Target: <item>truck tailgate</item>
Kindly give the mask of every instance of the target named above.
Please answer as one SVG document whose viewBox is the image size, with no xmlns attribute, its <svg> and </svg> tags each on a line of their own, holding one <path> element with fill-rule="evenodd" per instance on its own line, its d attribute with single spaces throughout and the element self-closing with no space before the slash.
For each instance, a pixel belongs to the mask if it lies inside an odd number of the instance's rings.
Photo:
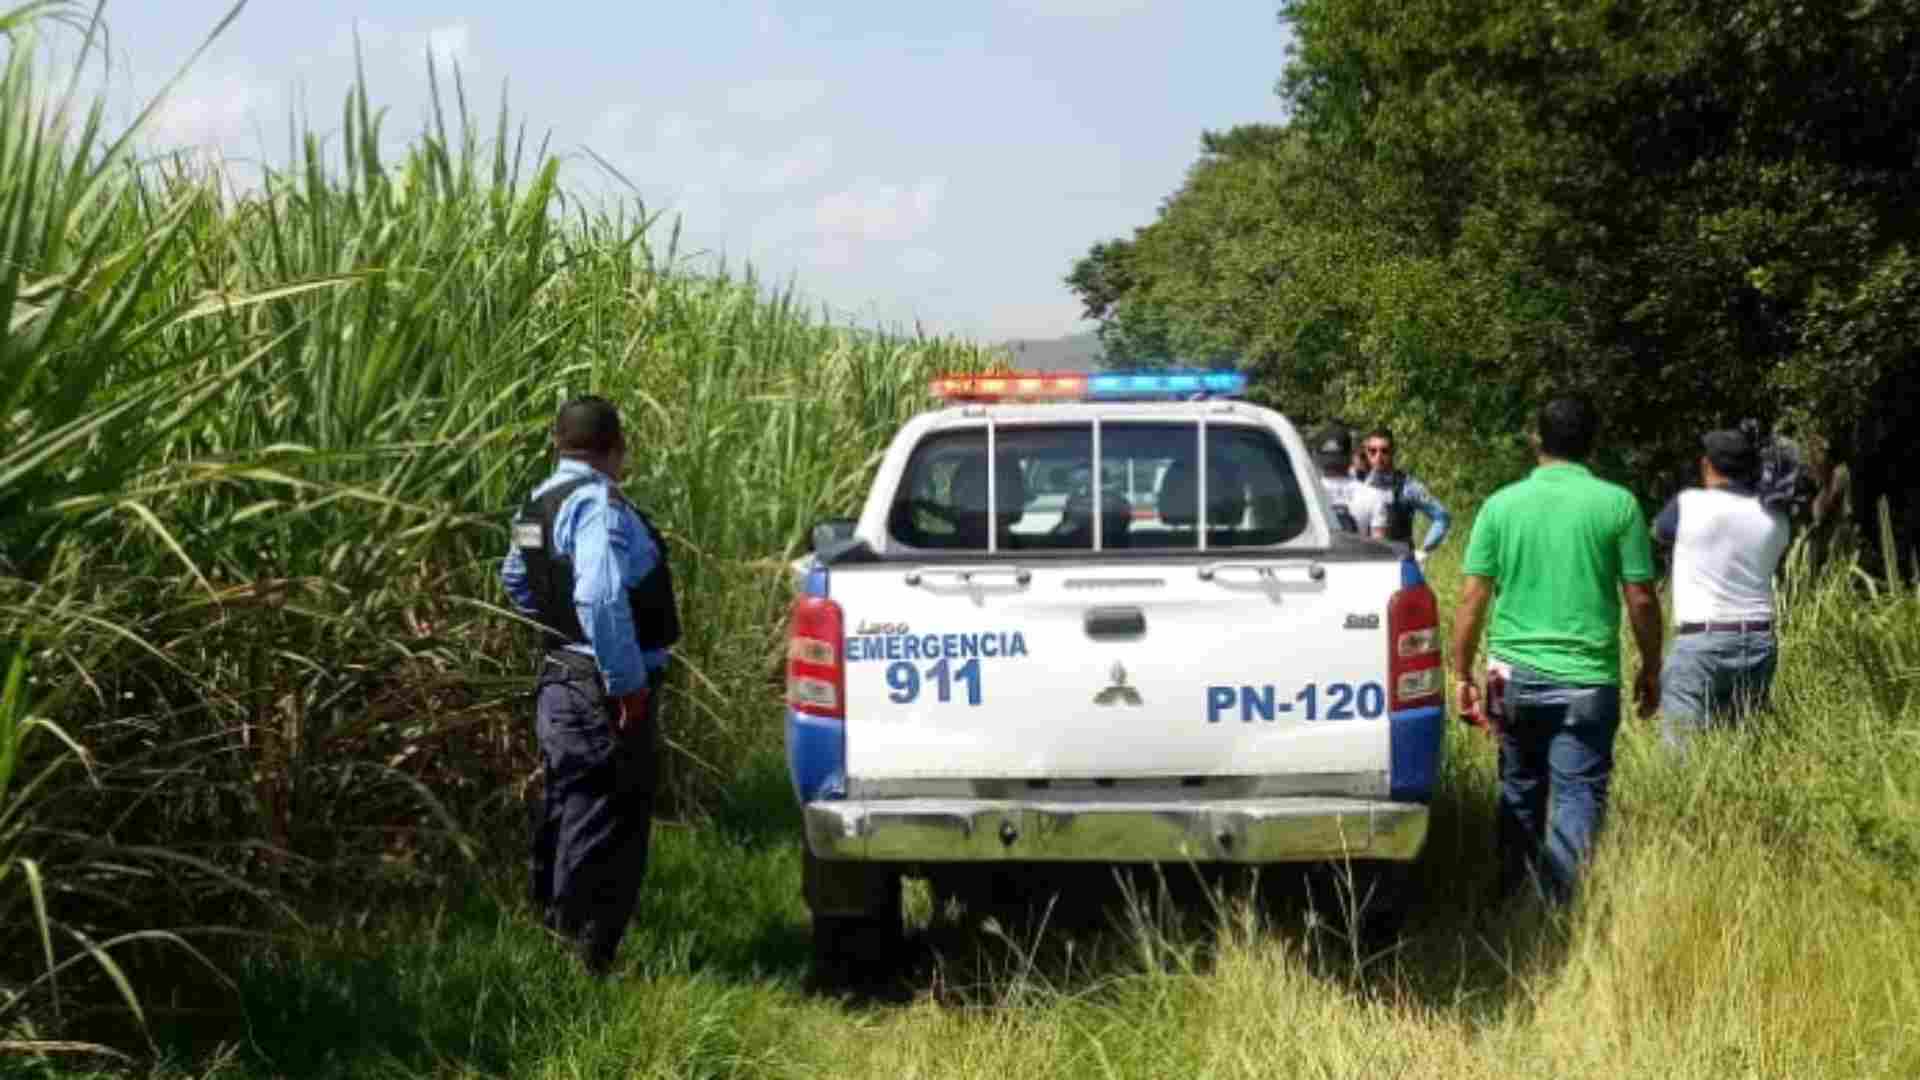
<svg viewBox="0 0 1920 1080">
<path fill-rule="evenodd" d="M 1382 773 L 1389 769 L 1387 602 L 1400 584 L 1401 567 L 1389 558 L 1323 560 L 1226 552 L 1207 556 L 1070 564 L 1040 560 L 968 565 L 899 563 L 835 569 L 831 596 L 844 609 L 846 640 L 846 767 L 851 782 L 921 778 L 1081 780 Z"/>
</svg>

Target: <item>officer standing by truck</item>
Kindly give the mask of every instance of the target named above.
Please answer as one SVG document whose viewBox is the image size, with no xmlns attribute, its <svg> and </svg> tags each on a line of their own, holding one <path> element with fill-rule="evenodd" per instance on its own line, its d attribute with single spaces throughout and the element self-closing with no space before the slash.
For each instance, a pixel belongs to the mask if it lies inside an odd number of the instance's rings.
<svg viewBox="0 0 1920 1080">
<path fill-rule="evenodd" d="M 532 897 L 547 926 L 570 941 L 591 974 L 609 972 L 644 878 L 658 771 L 657 690 L 680 629 L 665 540 L 653 525 L 626 501 L 616 484 L 626 464 L 627 446 L 617 409 L 602 397 L 586 396 L 565 403 L 554 421 L 551 438 L 560 462 L 514 518 L 512 545 L 502 567 L 501 580 L 514 605 L 543 626 L 536 690 L 538 738 L 544 770 L 544 792 L 532 829 Z"/>
<path fill-rule="evenodd" d="M 1345 531 L 1368 537 L 1383 535 L 1378 519 L 1382 498 L 1379 493 L 1351 474 L 1352 440 L 1349 431 L 1338 423 L 1322 428 L 1314 443 L 1314 458 L 1321 471 L 1321 482 L 1328 495 L 1339 527 Z"/>
<path fill-rule="evenodd" d="M 1421 563 L 1444 541 L 1450 529 L 1450 515 L 1445 506 L 1418 480 L 1395 466 L 1396 445 L 1392 431 L 1383 427 L 1368 433 L 1363 445 L 1368 471 L 1367 484 L 1382 493 L 1381 518 L 1386 540 L 1412 552 Z M 1428 532 L 1417 547 L 1413 541 L 1413 519 L 1416 511 L 1426 514 L 1429 519 Z"/>
</svg>

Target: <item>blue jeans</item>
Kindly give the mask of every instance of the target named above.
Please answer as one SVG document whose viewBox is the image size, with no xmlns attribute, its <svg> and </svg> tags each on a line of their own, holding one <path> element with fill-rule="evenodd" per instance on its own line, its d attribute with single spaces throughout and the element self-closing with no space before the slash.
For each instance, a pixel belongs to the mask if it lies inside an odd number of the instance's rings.
<svg viewBox="0 0 1920 1080">
<path fill-rule="evenodd" d="M 1661 703 L 1663 743 L 1673 750 L 1683 750 L 1693 735 L 1717 724 L 1728 722 L 1747 709 L 1765 706 L 1769 698 L 1777 664 L 1777 643 L 1772 631 L 1706 631 L 1676 636 L 1662 673 Z"/>
<path fill-rule="evenodd" d="M 1507 685 L 1504 727 L 1501 734 L 1499 762 L 1501 786 L 1497 820 L 1504 895 L 1531 881 L 1551 903 L 1563 904 L 1571 900 L 1580 871 L 1589 858 L 1606 813 L 1621 699 L 1619 686 L 1570 685 L 1516 664 Z"/>
</svg>

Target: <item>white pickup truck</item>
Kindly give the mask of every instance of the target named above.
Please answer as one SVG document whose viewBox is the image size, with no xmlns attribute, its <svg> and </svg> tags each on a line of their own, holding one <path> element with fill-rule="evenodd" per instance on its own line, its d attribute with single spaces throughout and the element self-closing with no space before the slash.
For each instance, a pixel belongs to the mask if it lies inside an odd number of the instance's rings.
<svg viewBox="0 0 1920 1080">
<path fill-rule="evenodd" d="M 1308 450 L 1287 418 L 1238 398 L 1246 383 L 1239 373 L 958 376 L 934 384 L 949 404 L 906 423 L 888 448 L 859 518 L 816 527 L 812 554 L 796 563 L 787 666 L 787 760 L 805 823 L 805 894 L 813 915 L 817 977 L 851 979 L 887 957 L 901 931 L 901 877 L 978 878 L 1031 863 L 1269 863 L 1354 860 L 1408 863 L 1421 853 L 1444 739 L 1436 601 L 1414 561 L 1383 544 L 1339 532 Z"/>
</svg>

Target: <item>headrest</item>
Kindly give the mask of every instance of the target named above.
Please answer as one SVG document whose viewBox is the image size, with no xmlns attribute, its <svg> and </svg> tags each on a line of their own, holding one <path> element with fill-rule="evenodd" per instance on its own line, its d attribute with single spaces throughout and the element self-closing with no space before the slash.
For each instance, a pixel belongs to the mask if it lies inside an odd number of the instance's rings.
<svg viewBox="0 0 1920 1080">
<path fill-rule="evenodd" d="M 985 466 L 985 454 L 969 457 L 953 475 L 951 490 L 951 506 L 956 513 L 985 516 L 988 507 L 987 474 Z M 1017 523 L 1023 515 L 1027 497 L 1023 475 L 1017 459 L 1002 455 L 998 461 L 996 471 L 996 520 L 1002 528 Z"/>
<path fill-rule="evenodd" d="M 1117 537 L 1127 532 L 1132 524 L 1132 504 L 1122 492 L 1107 488 L 1102 491 L 1101 504 L 1102 530 L 1105 535 Z M 1063 505 L 1062 516 L 1070 529 L 1092 531 L 1093 501 L 1090 492 L 1082 490 L 1072 493 Z"/>
<path fill-rule="evenodd" d="M 1177 460 L 1170 464 L 1161 479 L 1157 500 L 1158 513 L 1164 523 L 1174 526 L 1194 525 L 1197 516 L 1198 494 L 1197 472 L 1188 461 Z M 1239 467 L 1228 461 L 1212 460 L 1208 466 L 1208 524 L 1213 525 L 1238 525 L 1243 520 L 1246 504 L 1245 480 Z"/>
</svg>

